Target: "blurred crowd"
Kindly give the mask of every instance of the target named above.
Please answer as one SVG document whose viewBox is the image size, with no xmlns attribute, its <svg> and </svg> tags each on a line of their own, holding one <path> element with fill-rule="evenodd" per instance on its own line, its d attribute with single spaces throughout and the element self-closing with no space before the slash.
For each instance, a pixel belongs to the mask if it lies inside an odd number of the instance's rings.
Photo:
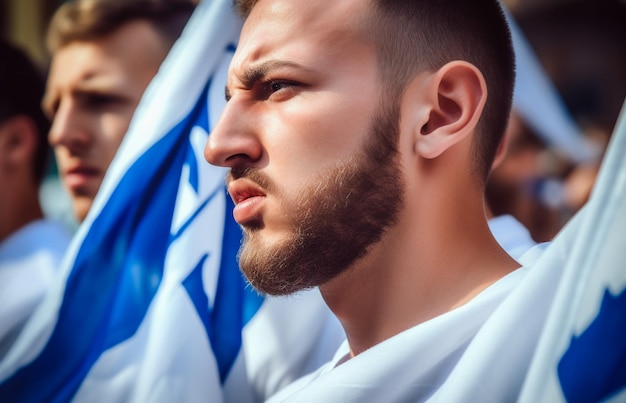
<svg viewBox="0 0 626 403">
<path fill-rule="evenodd" d="M 580 1 L 524 2 L 504 1 L 513 12 L 516 20 L 533 49 L 545 72 L 558 91 L 559 98 L 589 146 L 594 148 L 595 157 L 575 159 L 557 142 L 551 142 L 529 122 L 514 113 L 510 121 L 507 157 L 493 172 L 487 193 L 494 215 L 512 214 L 529 229 L 534 239 L 539 242 L 551 239 L 558 231 L 587 200 L 595 179 L 603 153 L 608 143 L 626 94 L 626 49 L 623 42 L 626 37 L 626 3 L 618 1 Z"/>
</svg>

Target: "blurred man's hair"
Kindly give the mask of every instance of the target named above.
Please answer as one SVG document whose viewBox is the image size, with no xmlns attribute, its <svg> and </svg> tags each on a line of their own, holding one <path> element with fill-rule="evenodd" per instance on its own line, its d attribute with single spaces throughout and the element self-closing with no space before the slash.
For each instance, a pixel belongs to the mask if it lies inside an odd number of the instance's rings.
<svg viewBox="0 0 626 403">
<path fill-rule="evenodd" d="M 168 48 L 177 40 L 197 3 L 192 0 L 74 0 L 64 4 L 57 10 L 52 19 L 47 34 L 47 50 L 52 53 L 74 41 L 93 41 L 109 35 L 126 23 L 137 20 L 143 20 L 151 24 L 164 41 L 164 45 Z"/>
<path fill-rule="evenodd" d="M 41 109 L 41 102 L 45 88 L 45 76 L 24 52 L 7 42 L 0 41 L 0 124 L 16 116 L 23 115 L 32 119 L 38 131 L 38 142 L 36 152 L 33 158 L 33 170 L 34 180 L 39 184 L 43 178 L 49 155 L 49 148 L 47 137 L 50 126 L 50 122 Z"/>
</svg>

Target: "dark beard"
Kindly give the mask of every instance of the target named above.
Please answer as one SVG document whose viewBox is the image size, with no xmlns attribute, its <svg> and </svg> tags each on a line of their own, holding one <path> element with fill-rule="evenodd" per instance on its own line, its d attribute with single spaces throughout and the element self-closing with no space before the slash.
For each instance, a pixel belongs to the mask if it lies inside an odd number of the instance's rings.
<svg viewBox="0 0 626 403">
<path fill-rule="evenodd" d="M 247 227 L 244 231 L 244 242 L 240 251 L 239 266 L 251 285 L 261 293 L 272 295 L 286 295 L 321 285 L 341 274 L 367 253 L 368 248 L 379 241 L 387 229 L 397 222 L 399 211 L 403 203 L 403 179 L 397 155 L 397 118 L 395 113 L 373 120 L 371 133 L 361 153 L 351 159 L 326 172 L 317 180 L 289 203 L 294 212 L 292 216 L 293 235 L 278 244 L 264 245 L 260 233 L 261 227 Z M 247 170 L 248 176 L 258 182 L 267 182 L 262 173 Z"/>
</svg>

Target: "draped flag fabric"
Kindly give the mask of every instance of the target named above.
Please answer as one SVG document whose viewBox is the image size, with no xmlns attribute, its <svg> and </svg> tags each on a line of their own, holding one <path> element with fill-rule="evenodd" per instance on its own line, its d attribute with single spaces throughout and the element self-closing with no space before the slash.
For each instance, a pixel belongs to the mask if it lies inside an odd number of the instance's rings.
<svg viewBox="0 0 626 403">
<path fill-rule="evenodd" d="M 232 218 L 232 204 L 224 186 L 225 169 L 209 166 L 203 158 L 204 145 L 224 103 L 224 84 L 228 65 L 242 24 L 233 14 L 230 0 L 202 2 L 147 90 L 85 222 L 81 225 L 66 255 L 60 278 L 0 363 L 0 400 L 15 402 L 46 402 L 85 401 L 129 402 L 262 401 L 286 383 L 330 359 L 345 335 L 316 290 L 285 299 L 261 298 L 244 281 L 235 262 L 242 232 Z"/>
<path fill-rule="evenodd" d="M 626 103 L 613 135 L 598 178 L 589 202 L 580 223 L 579 231 L 563 261 L 563 274 L 555 294 L 554 301 L 536 351 L 520 401 L 525 402 L 593 402 L 601 401 L 626 402 Z"/>
</svg>

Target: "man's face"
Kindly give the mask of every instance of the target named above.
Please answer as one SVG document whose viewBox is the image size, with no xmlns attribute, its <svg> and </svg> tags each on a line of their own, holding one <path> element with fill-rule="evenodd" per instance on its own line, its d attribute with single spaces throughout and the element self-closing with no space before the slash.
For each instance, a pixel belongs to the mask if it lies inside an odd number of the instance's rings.
<svg viewBox="0 0 626 403">
<path fill-rule="evenodd" d="M 241 251 L 240 266 L 254 287 L 268 294 L 286 294 L 325 283 L 349 267 L 367 251 L 395 221 L 402 202 L 402 182 L 394 145 L 385 147 L 379 138 L 393 135 L 397 122 L 396 114 L 381 113 L 375 53 L 373 46 L 358 35 L 355 26 L 357 14 L 347 2 L 264 1 L 260 0 L 246 22 L 230 69 L 227 93 L 230 98 L 218 123 L 208 141 L 205 155 L 210 163 L 233 167 L 228 179 L 229 193 L 235 202 L 234 217 L 244 228 L 245 238 Z"/>
<path fill-rule="evenodd" d="M 78 41 L 72 42 L 56 51 L 53 57 L 43 107 L 53 121 L 49 140 L 54 149 L 62 181 L 70 194 L 76 217 L 82 221 L 89 210 L 107 169 L 115 154 L 127 130 L 134 111 L 145 89 L 155 74 L 167 51 L 163 46 L 160 39 L 147 22 L 135 21 L 124 25 L 110 35 L 94 41 Z"/>
</svg>

